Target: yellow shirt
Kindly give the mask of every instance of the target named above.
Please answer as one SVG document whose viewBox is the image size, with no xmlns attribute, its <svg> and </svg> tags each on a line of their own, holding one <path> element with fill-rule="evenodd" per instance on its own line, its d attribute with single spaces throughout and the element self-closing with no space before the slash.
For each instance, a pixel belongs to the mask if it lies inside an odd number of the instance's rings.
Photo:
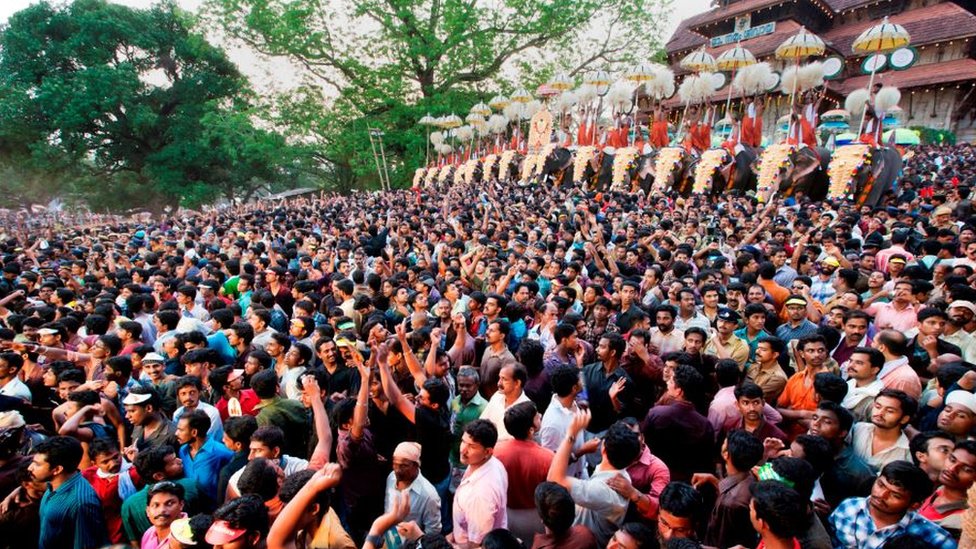
<svg viewBox="0 0 976 549">
<path fill-rule="evenodd" d="M 312 539 L 306 546 L 307 549 L 356 549 L 356 546 L 351 538 L 342 526 L 334 510 L 330 508 L 328 512 L 323 518 Z"/>
</svg>

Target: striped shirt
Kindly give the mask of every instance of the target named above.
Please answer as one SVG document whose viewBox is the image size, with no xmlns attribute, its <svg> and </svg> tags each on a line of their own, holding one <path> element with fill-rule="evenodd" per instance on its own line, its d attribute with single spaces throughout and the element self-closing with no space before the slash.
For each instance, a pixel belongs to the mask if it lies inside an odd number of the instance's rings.
<svg viewBox="0 0 976 549">
<path fill-rule="evenodd" d="M 38 545 L 39 549 L 89 549 L 103 546 L 107 541 L 100 500 L 91 485 L 77 471 L 55 490 L 49 486 L 41 501 L 40 512 L 41 527 Z"/>
</svg>

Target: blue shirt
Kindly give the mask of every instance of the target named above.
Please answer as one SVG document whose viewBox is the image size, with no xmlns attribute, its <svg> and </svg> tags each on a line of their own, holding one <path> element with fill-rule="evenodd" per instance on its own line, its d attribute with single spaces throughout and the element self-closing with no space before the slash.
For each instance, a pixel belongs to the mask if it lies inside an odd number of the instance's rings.
<svg viewBox="0 0 976 549">
<path fill-rule="evenodd" d="M 808 336 L 816 335 L 818 331 L 817 325 L 805 318 L 798 327 L 794 328 L 788 322 L 779 326 L 776 331 L 776 336 L 787 343 L 793 340 L 798 340 Z"/>
<path fill-rule="evenodd" d="M 222 330 L 217 330 L 212 334 L 207 337 L 207 347 L 216 350 L 222 361 L 222 365 L 233 365 L 237 357 L 237 353 L 230 344 L 226 336 Z"/>
<path fill-rule="evenodd" d="M 100 500 L 91 485 L 77 471 L 55 491 L 49 486 L 42 498 L 39 511 L 41 528 L 38 545 L 39 549 L 90 549 L 103 546 L 107 541 Z"/>
<path fill-rule="evenodd" d="M 214 501 L 218 501 L 217 495 L 220 471 L 233 457 L 234 453 L 219 442 L 208 438 L 195 457 L 191 457 L 189 444 L 182 445 L 179 450 L 179 457 L 183 463 L 184 473 L 186 478 L 195 480 L 201 491 Z"/>
<path fill-rule="evenodd" d="M 833 544 L 835 548 L 880 549 L 889 539 L 902 534 L 906 534 L 918 540 L 924 546 L 936 549 L 948 549 L 957 547 L 956 542 L 947 531 L 913 511 L 907 512 L 898 523 L 877 530 L 869 511 L 867 498 L 849 498 L 839 505 L 829 517 L 829 522 L 834 532 Z"/>
<path fill-rule="evenodd" d="M 744 327 L 733 332 L 734 335 L 740 338 L 748 344 L 749 350 L 749 355 L 748 362 L 750 363 L 755 360 L 755 355 L 759 342 L 771 336 L 772 335 L 764 330 L 760 331 L 755 338 L 748 338 L 748 328 Z"/>
</svg>

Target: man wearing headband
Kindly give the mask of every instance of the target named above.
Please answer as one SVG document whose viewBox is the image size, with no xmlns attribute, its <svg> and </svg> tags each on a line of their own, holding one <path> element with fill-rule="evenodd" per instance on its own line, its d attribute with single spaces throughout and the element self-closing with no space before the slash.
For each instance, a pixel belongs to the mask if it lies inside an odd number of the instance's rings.
<svg viewBox="0 0 976 549">
<path fill-rule="evenodd" d="M 808 319 L 808 308 L 809 304 L 807 300 L 804 296 L 797 294 L 793 294 L 788 297 L 785 302 L 785 306 L 787 318 L 787 322 L 778 327 L 775 335 L 787 343 L 809 336 L 817 334 L 818 326 Z"/>
<path fill-rule="evenodd" d="M 140 451 L 150 447 L 166 445 L 171 445 L 175 440 L 176 426 L 161 411 L 159 397 L 154 389 L 144 386 L 133 387 L 122 402 L 124 406 L 126 419 L 134 426 L 132 437 L 135 447 Z"/>
</svg>

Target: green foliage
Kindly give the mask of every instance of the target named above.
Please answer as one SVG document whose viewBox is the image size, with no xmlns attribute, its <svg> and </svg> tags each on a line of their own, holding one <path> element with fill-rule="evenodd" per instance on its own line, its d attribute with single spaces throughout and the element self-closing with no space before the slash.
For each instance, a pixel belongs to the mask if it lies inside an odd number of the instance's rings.
<svg viewBox="0 0 976 549">
<path fill-rule="evenodd" d="M 225 196 L 249 195 L 270 181 L 286 181 L 296 154 L 280 135 L 254 127 L 247 83 L 223 52 L 190 31 L 192 21 L 169 1 L 143 11 L 99 0 L 78 0 L 64 7 L 41 2 L 13 15 L 0 35 L 0 169 L 14 192 L 4 195 L 8 204 L 39 200 L 58 195 L 83 196 L 94 209 L 124 209 L 135 206 L 153 209 L 182 204 L 192 207 Z"/>
<path fill-rule="evenodd" d="M 415 167 L 421 165 L 426 145 L 426 129 L 415 124 L 424 114 L 466 114 L 473 104 L 499 91 L 509 92 L 520 84 L 532 90 L 559 69 L 576 77 L 592 69 L 619 70 L 628 65 L 661 56 L 657 37 L 671 0 L 501 0 L 489 3 L 459 0 L 208 0 L 204 9 L 231 34 L 264 54 L 287 56 L 301 65 L 314 84 L 303 88 L 277 105 L 277 123 L 297 136 L 317 144 L 324 159 L 334 166 L 337 186 L 374 186 L 376 169 L 367 133 L 368 126 L 383 129 L 393 184 L 406 185 Z"/>
<path fill-rule="evenodd" d="M 949 130 L 939 129 L 921 126 L 913 126 L 908 129 L 919 131 L 920 140 L 922 144 L 945 145 L 956 145 L 956 133 Z"/>
</svg>

